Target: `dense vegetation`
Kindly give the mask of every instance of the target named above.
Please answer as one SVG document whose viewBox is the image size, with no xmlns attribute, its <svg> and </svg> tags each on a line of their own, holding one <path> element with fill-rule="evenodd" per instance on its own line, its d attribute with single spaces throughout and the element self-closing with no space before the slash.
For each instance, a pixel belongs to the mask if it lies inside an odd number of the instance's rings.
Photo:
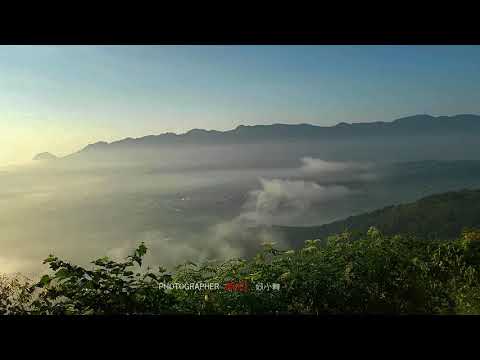
<svg viewBox="0 0 480 360">
<path fill-rule="evenodd" d="M 425 239 L 453 239 L 465 228 L 471 228 L 480 224 L 480 190 L 462 190 L 464 191 L 447 192 L 426 197 L 412 203 L 391 206 L 368 213 L 350 217 L 346 219 L 320 226 L 308 227 L 277 227 L 278 231 L 284 235 L 293 245 L 300 240 L 315 238 L 325 238 L 330 235 L 347 231 L 351 231 L 353 236 L 359 236 L 373 226 L 377 227 L 381 232 L 387 235 L 399 234 L 412 235 Z"/>
<path fill-rule="evenodd" d="M 162 268 L 142 270 L 142 259 L 148 249 L 142 244 L 124 261 L 117 262 L 106 257 L 93 261 L 93 269 L 86 269 L 50 255 L 45 261 L 52 271 L 37 283 L 31 284 L 24 280 L 3 278 L 0 287 L 0 312 L 10 314 L 166 314 L 173 313 L 202 314 L 243 314 L 284 313 L 311 314 L 378 313 L 480 314 L 480 231 L 465 229 L 457 239 L 448 241 L 429 240 L 406 235 L 385 235 L 373 227 L 360 236 L 354 237 L 347 232 L 331 236 L 324 242 L 309 240 L 298 250 L 278 250 L 271 244 L 266 244 L 261 252 L 251 259 L 234 259 L 221 263 L 214 262 L 201 264 L 188 263 L 178 266 L 172 274 Z M 179 283 L 209 282 L 221 284 L 219 289 L 188 290 L 162 288 L 161 284 L 170 284 Z M 259 290 L 259 284 L 279 284 L 280 289 Z"/>
</svg>

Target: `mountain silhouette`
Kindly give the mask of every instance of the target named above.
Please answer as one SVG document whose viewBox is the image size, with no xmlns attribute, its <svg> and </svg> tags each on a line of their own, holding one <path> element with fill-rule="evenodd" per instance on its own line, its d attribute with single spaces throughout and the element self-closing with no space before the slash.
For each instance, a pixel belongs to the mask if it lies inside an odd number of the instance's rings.
<svg viewBox="0 0 480 360">
<path fill-rule="evenodd" d="M 33 160 L 38 161 L 47 161 L 56 160 L 57 158 L 56 156 L 48 152 L 44 152 L 36 155 L 33 159 Z"/>
<path fill-rule="evenodd" d="M 225 131 L 194 129 L 182 134 L 169 133 L 133 138 L 129 137 L 121 140 L 111 142 L 99 141 L 63 158 L 67 159 L 106 163 L 125 162 L 136 164 L 147 161 L 152 161 L 172 168 L 219 168 L 274 167 L 297 166 L 300 158 L 307 156 L 333 161 L 383 161 L 480 159 L 478 151 L 480 128 L 480 116 L 467 114 L 451 116 L 433 116 L 424 114 L 401 118 L 390 122 L 340 123 L 334 126 L 319 126 L 308 124 L 241 125 L 231 130 Z"/>
<path fill-rule="evenodd" d="M 167 133 L 136 138 L 129 138 L 109 143 L 103 141 L 88 145 L 81 151 L 86 151 L 110 148 L 116 148 L 135 145 L 141 146 L 186 144 L 224 144 L 247 143 L 261 141 L 299 140 L 312 140 L 321 139 L 366 137 L 373 136 L 406 136 L 429 135 L 447 135 L 453 133 L 468 133 L 480 131 L 480 115 L 462 114 L 464 115 L 446 116 L 416 115 L 402 118 L 389 122 L 347 123 L 343 122 L 333 126 L 319 126 L 308 124 L 287 124 L 255 125 L 249 126 L 241 125 L 232 130 L 224 131 L 194 129 L 182 134 Z"/>
<path fill-rule="evenodd" d="M 290 241 L 301 245 L 304 240 L 317 238 L 324 239 L 331 235 L 341 233 L 347 230 L 354 230 L 357 234 L 366 233 L 371 226 L 375 226 L 387 235 L 400 234 L 413 234 L 425 239 L 454 239 L 464 228 L 478 228 L 480 224 L 480 190 L 466 190 L 447 192 L 428 196 L 411 203 L 389 206 L 370 212 L 348 217 L 348 218 L 319 226 L 300 227 L 276 226 L 272 227 Z"/>
</svg>

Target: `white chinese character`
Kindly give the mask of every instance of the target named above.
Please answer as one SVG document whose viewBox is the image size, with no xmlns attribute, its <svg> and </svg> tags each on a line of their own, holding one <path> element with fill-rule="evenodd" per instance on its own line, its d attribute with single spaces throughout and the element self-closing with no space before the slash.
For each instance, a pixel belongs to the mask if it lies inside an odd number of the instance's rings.
<svg viewBox="0 0 480 360">
<path fill-rule="evenodd" d="M 259 291 L 263 291 L 264 287 L 263 283 L 256 283 L 256 290 Z"/>
<path fill-rule="evenodd" d="M 272 289 L 275 290 L 279 291 L 280 289 L 280 284 L 276 283 L 273 283 L 272 285 Z"/>
</svg>

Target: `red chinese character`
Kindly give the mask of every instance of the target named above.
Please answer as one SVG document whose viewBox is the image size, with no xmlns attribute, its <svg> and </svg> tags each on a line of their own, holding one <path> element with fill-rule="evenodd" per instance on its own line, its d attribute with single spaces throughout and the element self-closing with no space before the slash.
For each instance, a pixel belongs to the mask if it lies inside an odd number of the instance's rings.
<svg viewBox="0 0 480 360">
<path fill-rule="evenodd" d="M 237 287 L 238 291 L 243 292 L 247 292 L 248 290 L 248 286 L 247 282 L 243 281 L 242 281 L 238 283 Z"/>
<path fill-rule="evenodd" d="M 226 291 L 247 292 L 246 291 L 248 290 L 248 286 L 247 282 L 243 281 L 237 283 L 233 282 L 229 282 L 225 284 L 224 289 Z"/>
<path fill-rule="evenodd" d="M 226 291 L 234 291 L 235 287 L 235 284 L 232 282 L 227 282 L 229 283 L 225 284 L 224 289 Z"/>
</svg>

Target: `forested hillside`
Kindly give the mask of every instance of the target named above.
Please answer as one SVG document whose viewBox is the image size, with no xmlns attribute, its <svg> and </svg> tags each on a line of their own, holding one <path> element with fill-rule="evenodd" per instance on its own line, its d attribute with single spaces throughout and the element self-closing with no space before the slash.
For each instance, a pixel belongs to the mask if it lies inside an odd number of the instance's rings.
<svg viewBox="0 0 480 360">
<path fill-rule="evenodd" d="M 413 234 L 424 239 L 450 239 L 455 237 L 465 228 L 473 228 L 480 225 L 480 190 L 461 190 L 463 191 L 450 192 L 429 196 L 412 203 L 386 207 L 372 212 L 351 217 L 325 225 L 313 227 L 274 227 L 279 231 L 292 243 L 300 243 L 305 240 L 322 238 L 348 230 L 357 233 L 364 233 L 373 225 L 385 234 Z"/>
</svg>

